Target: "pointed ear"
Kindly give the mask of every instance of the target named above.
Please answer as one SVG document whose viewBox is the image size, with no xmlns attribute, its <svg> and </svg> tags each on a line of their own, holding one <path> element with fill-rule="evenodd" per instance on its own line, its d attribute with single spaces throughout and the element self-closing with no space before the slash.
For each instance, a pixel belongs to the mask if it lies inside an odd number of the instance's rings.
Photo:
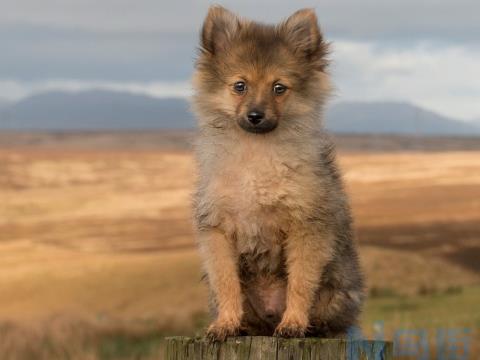
<svg viewBox="0 0 480 360">
<path fill-rule="evenodd" d="M 283 35 L 295 51 L 307 57 L 311 57 L 316 55 L 323 56 L 326 52 L 326 45 L 323 40 L 318 24 L 316 15 L 313 9 L 301 9 L 292 15 L 279 26 L 283 34 Z"/>
<path fill-rule="evenodd" d="M 225 50 L 241 26 L 240 19 L 233 13 L 221 6 L 217 5 L 214 5 L 210 7 L 202 28 L 201 35 L 201 46 L 202 50 L 213 55 L 214 54 L 219 51 Z"/>
</svg>

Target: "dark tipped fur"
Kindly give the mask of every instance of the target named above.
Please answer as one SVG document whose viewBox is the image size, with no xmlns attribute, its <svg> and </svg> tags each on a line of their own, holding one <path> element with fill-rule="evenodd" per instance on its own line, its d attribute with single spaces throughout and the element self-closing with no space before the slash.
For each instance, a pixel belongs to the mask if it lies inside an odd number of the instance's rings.
<svg viewBox="0 0 480 360">
<path fill-rule="evenodd" d="M 209 11 L 201 33 L 200 49 L 194 80 L 195 92 L 193 104 L 199 119 L 200 132 L 196 150 L 199 173 L 194 206 L 198 239 L 211 292 L 212 313 L 217 317 L 206 333 L 211 339 L 219 339 L 236 334 L 294 336 L 314 335 L 327 336 L 342 336 L 357 320 L 363 300 L 363 282 L 353 238 L 350 210 L 336 163 L 333 145 L 322 129 L 320 120 L 324 103 L 329 94 L 328 47 L 321 34 L 314 11 L 307 9 L 298 11 L 281 24 L 275 26 L 260 24 L 239 18 L 222 7 L 214 6 Z M 268 128 L 268 132 L 252 130 L 249 115 L 253 111 L 262 114 L 261 125 Z"/>
</svg>

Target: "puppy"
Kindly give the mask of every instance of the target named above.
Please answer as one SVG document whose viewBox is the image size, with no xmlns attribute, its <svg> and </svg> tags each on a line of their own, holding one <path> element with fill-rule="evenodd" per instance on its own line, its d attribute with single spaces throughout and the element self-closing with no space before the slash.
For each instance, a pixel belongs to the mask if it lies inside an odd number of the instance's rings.
<svg viewBox="0 0 480 360">
<path fill-rule="evenodd" d="M 199 132 L 196 153 L 199 174 L 194 199 L 194 214 L 197 237 L 211 294 L 211 308 L 215 319 L 206 332 L 212 340 L 223 340 L 228 336 L 240 334 L 290 337 L 317 336 L 334 337 L 344 335 L 349 327 L 356 323 L 364 297 L 363 282 L 353 238 L 350 210 L 335 159 L 334 147 L 321 127 L 321 114 L 330 89 L 327 67 L 328 47 L 321 34 L 314 11 L 310 9 L 299 10 L 277 26 L 265 25 L 239 18 L 219 5 L 209 8 L 201 33 L 200 49 L 193 81 L 194 87 L 193 106 L 199 122 Z"/>
</svg>

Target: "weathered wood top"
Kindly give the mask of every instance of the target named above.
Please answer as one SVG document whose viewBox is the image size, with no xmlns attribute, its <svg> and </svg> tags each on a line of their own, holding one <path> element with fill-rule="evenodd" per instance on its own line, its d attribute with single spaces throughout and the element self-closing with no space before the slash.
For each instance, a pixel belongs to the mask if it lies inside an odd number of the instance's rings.
<svg viewBox="0 0 480 360">
<path fill-rule="evenodd" d="M 393 360 L 393 343 L 381 341 L 355 340 L 326 339 L 316 338 L 294 339 L 285 339 L 273 337 L 229 337 L 226 341 L 218 343 L 211 343 L 202 338 L 170 337 L 166 339 L 165 360 L 187 360 L 191 359 L 202 360 L 315 360 Z"/>
</svg>

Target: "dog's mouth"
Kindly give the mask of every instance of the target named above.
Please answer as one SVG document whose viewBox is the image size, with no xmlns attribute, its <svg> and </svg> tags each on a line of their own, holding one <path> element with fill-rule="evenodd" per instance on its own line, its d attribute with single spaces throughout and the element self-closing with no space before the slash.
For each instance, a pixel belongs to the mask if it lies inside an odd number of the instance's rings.
<svg viewBox="0 0 480 360">
<path fill-rule="evenodd" d="M 253 123 L 249 121 L 244 119 L 240 119 L 238 122 L 239 126 L 244 130 L 250 133 L 259 134 L 264 134 L 268 133 L 272 131 L 277 127 L 278 123 L 277 121 L 271 120 L 266 119 L 262 121 L 257 123 Z"/>
</svg>

